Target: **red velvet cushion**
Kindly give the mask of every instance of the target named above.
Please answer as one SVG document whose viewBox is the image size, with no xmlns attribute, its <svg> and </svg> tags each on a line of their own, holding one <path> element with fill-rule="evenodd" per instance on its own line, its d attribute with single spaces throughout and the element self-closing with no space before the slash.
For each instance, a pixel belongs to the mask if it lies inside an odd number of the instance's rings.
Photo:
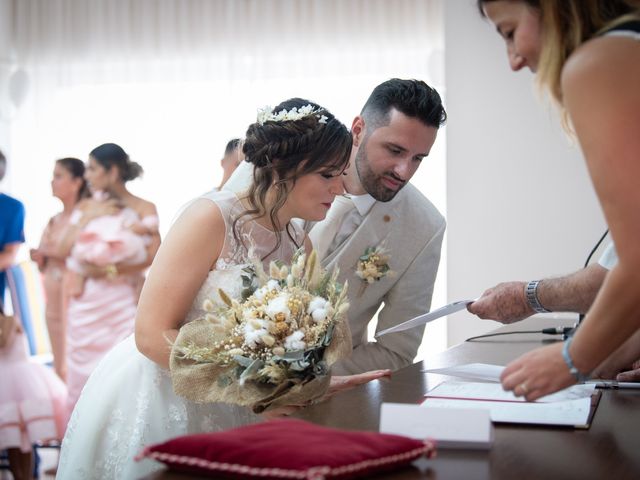
<svg viewBox="0 0 640 480">
<path fill-rule="evenodd" d="M 145 448 L 138 458 L 153 458 L 176 470 L 227 478 L 292 479 L 339 479 L 355 478 L 404 465 L 423 455 L 430 458 L 436 454 L 433 441 L 421 441 L 397 435 L 333 429 L 294 419 L 281 419 L 255 424 L 221 432 L 183 436 Z"/>
</svg>

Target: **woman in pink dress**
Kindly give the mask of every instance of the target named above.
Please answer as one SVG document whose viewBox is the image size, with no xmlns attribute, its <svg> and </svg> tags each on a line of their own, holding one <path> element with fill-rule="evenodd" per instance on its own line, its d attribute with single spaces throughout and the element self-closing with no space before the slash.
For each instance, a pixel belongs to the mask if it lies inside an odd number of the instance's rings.
<svg viewBox="0 0 640 480">
<path fill-rule="evenodd" d="M 88 189 L 84 178 L 85 168 L 84 164 L 80 159 L 68 157 L 57 160 L 54 167 L 51 185 L 53 195 L 63 203 L 63 211 L 51 217 L 42 235 L 39 247 L 31 250 L 31 259 L 37 263 L 40 270 L 43 274 L 43 280 L 46 297 L 46 309 L 45 314 L 52 351 L 55 371 L 62 380 L 66 378 L 65 348 L 65 330 L 66 322 L 64 316 L 62 281 L 65 270 L 65 258 L 57 256 L 56 248 L 62 233 L 68 225 L 71 214 L 77 203 L 88 195 Z"/>
<path fill-rule="evenodd" d="M 12 332 L 9 340 L 0 350 L 0 450 L 7 449 L 11 471 L 15 480 L 32 478 L 33 466 L 32 444 L 63 439 L 66 422 L 66 387 L 51 369 L 31 359 L 28 352 L 27 340 L 16 319 L 11 328 Z"/>
<path fill-rule="evenodd" d="M 146 242 L 146 251 L 136 264 L 126 261 L 101 264 L 85 262 L 81 264 L 84 278 L 82 288 L 69 297 L 67 312 L 67 381 L 68 391 L 67 414 L 71 413 L 86 381 L 99 361 L 111 348 L 133 332 L 137 300 L 143 272 L 151 263 L 161 241 L 156 228 Z M 103 223 L 98 217 L 111 216 L 124 222 L 134 218 L 146 225 L 157 224 L 157 213 L 155 205 L 134 195 L 127 190 L 126 183 L 140 176 L 142 172 L 140 165 L 130 160 L 126 152 L 118 145 L 110 143 L 95 148 L 90 154 L 85 177 L 92 192 L 103 192 L 103 195 L 81 201 L 73 212 L 69 226 L 65 231 L 58 246 L 58 253 L 67 257 L 86 229 L 95 233 Z M 129 226 L 123 222 L 122 232 Z M 123 236 L 122 240 L 126 242 L 129 236 Z"/>
</svg>

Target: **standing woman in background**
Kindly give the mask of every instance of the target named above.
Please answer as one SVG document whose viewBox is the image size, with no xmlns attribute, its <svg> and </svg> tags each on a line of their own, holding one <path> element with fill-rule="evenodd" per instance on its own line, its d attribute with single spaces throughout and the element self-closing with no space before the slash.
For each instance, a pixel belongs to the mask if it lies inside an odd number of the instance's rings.
<svg viewBox="0 0 640 480">
<path fill-rule="evenodd" d="M 640 3 L 636 0 L 477 0 L 481 13 L 491 21 L 505 41 L 511 68 L 516 71 L 526 67 L 537 74 L 538 81 L 562 107 L 565 119 L 579 141 L 588 169 L 618 252 L 619 262 L 609 273 L 595 301 L 574 337 L 563 343 L 537 349 L 522 356 L 509 364 L 502 375 L 503 387 L 531 401 L 584 379 L 640 328 L 640 189 L 637 182 L 640 177 Z M 632 346 L 640 358 L 640 345 Z"/>
<path fill-rule="evenodd" d="M 128 155 L 119 145 L 108 143 L 96 147 L 90 154 L 85 176 L 93 198 L 81 201 L 73 212 L 70 222 L 58 245 L 58 254 L 65 257 L 73 254 L 74 245 L 83 239 L 83 234 L 89 231 L 92 238 L 103 234 L 110 244 L 120 242 L 122 248 L 128 248 L 126 244 L 132 237 L 128 228 L 133 227 L 132 223 L 148 225 L 149 232 L 142 261 L 135 263 L 126 262 L 101 265 L 86 262 L 82 264 L 84 278 L 81 289 L 70 296 L 67 312 L 67 364 L 68 410 L 70 414 L 86 381 L 99 361 L 114 346 L 133 332 L 138 295 L 143 273 L 152 262 L 160 243 L 157 212 L 154 204 L 130 193 L 126 187 L 126 183 L 142 175 L 142 166 L 130 160 Z M 119 220 L 121 229 L 101 232 L 102 226 L 112 225 Z M 121 238 L 113 237 L 119 233 L 123 234 Z M 67 279 L 71 278 L 71 272 L 67 273 Z"/>
<path fill-rule="evenodd" d="M 80 159 L 68 157 L 56 160 L 51 181 L 52 195 L 62 201 L 63 211 L 51 217 L 42 235 L 39 247 L 31 250 L 31 259 L 37 263 L 40 270 L 43 274 L 44 286 L 46 297 L 46 310 L 45 314 L 52 351 L 55 371 L 63 381 L 66 376 L 65 351 L 65 331 L 66 322 L 64 312 L 65 308 L 63 299 L 62 282 L 65 270 L 65 258 L 57 256 L 56 248 L 62 233 L 68 225 L 71 213 L 79 201 L 88 196 L 88 189 L 84 178 L 85 168 L 84 164 Z"/>
</svg>

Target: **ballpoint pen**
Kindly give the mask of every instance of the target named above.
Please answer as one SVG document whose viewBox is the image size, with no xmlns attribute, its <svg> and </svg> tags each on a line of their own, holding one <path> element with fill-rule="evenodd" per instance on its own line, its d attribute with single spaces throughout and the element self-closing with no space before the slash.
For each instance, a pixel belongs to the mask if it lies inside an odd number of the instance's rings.
<svg viewBox="0 0 640 480">
<path fill-rule="evenodd" d="M 640 382 L 619 382 L 615 380 L 589 380 L 584 383 L 587 384 L 594 384 L 598 388 L 621 389 L 640 389 Z"/>
</svg>

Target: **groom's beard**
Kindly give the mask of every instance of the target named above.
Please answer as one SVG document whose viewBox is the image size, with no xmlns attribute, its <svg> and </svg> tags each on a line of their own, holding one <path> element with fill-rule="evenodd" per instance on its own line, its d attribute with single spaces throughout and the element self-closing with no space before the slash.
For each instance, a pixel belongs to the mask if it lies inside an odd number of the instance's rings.
<svg viewBox="0 0 640 480">
<path fill-rule="evenodd" d="M 371 170 L 366 153 L 366 141 L 359 149 L 356 155 L 355 160 L 356 170 L 361 184 L 365 191 L 378 201 L 387 202 L 393 199 L 401 189 L 405 186 L 407 182 L 399 178 L 392 172 L 386 172 L 381 175 L 377 174 Z M 382 182 L 382 178 L 386 176 L 400 183 L 397 189 L 392 189 L 385 186 Z"/>
</svg>

